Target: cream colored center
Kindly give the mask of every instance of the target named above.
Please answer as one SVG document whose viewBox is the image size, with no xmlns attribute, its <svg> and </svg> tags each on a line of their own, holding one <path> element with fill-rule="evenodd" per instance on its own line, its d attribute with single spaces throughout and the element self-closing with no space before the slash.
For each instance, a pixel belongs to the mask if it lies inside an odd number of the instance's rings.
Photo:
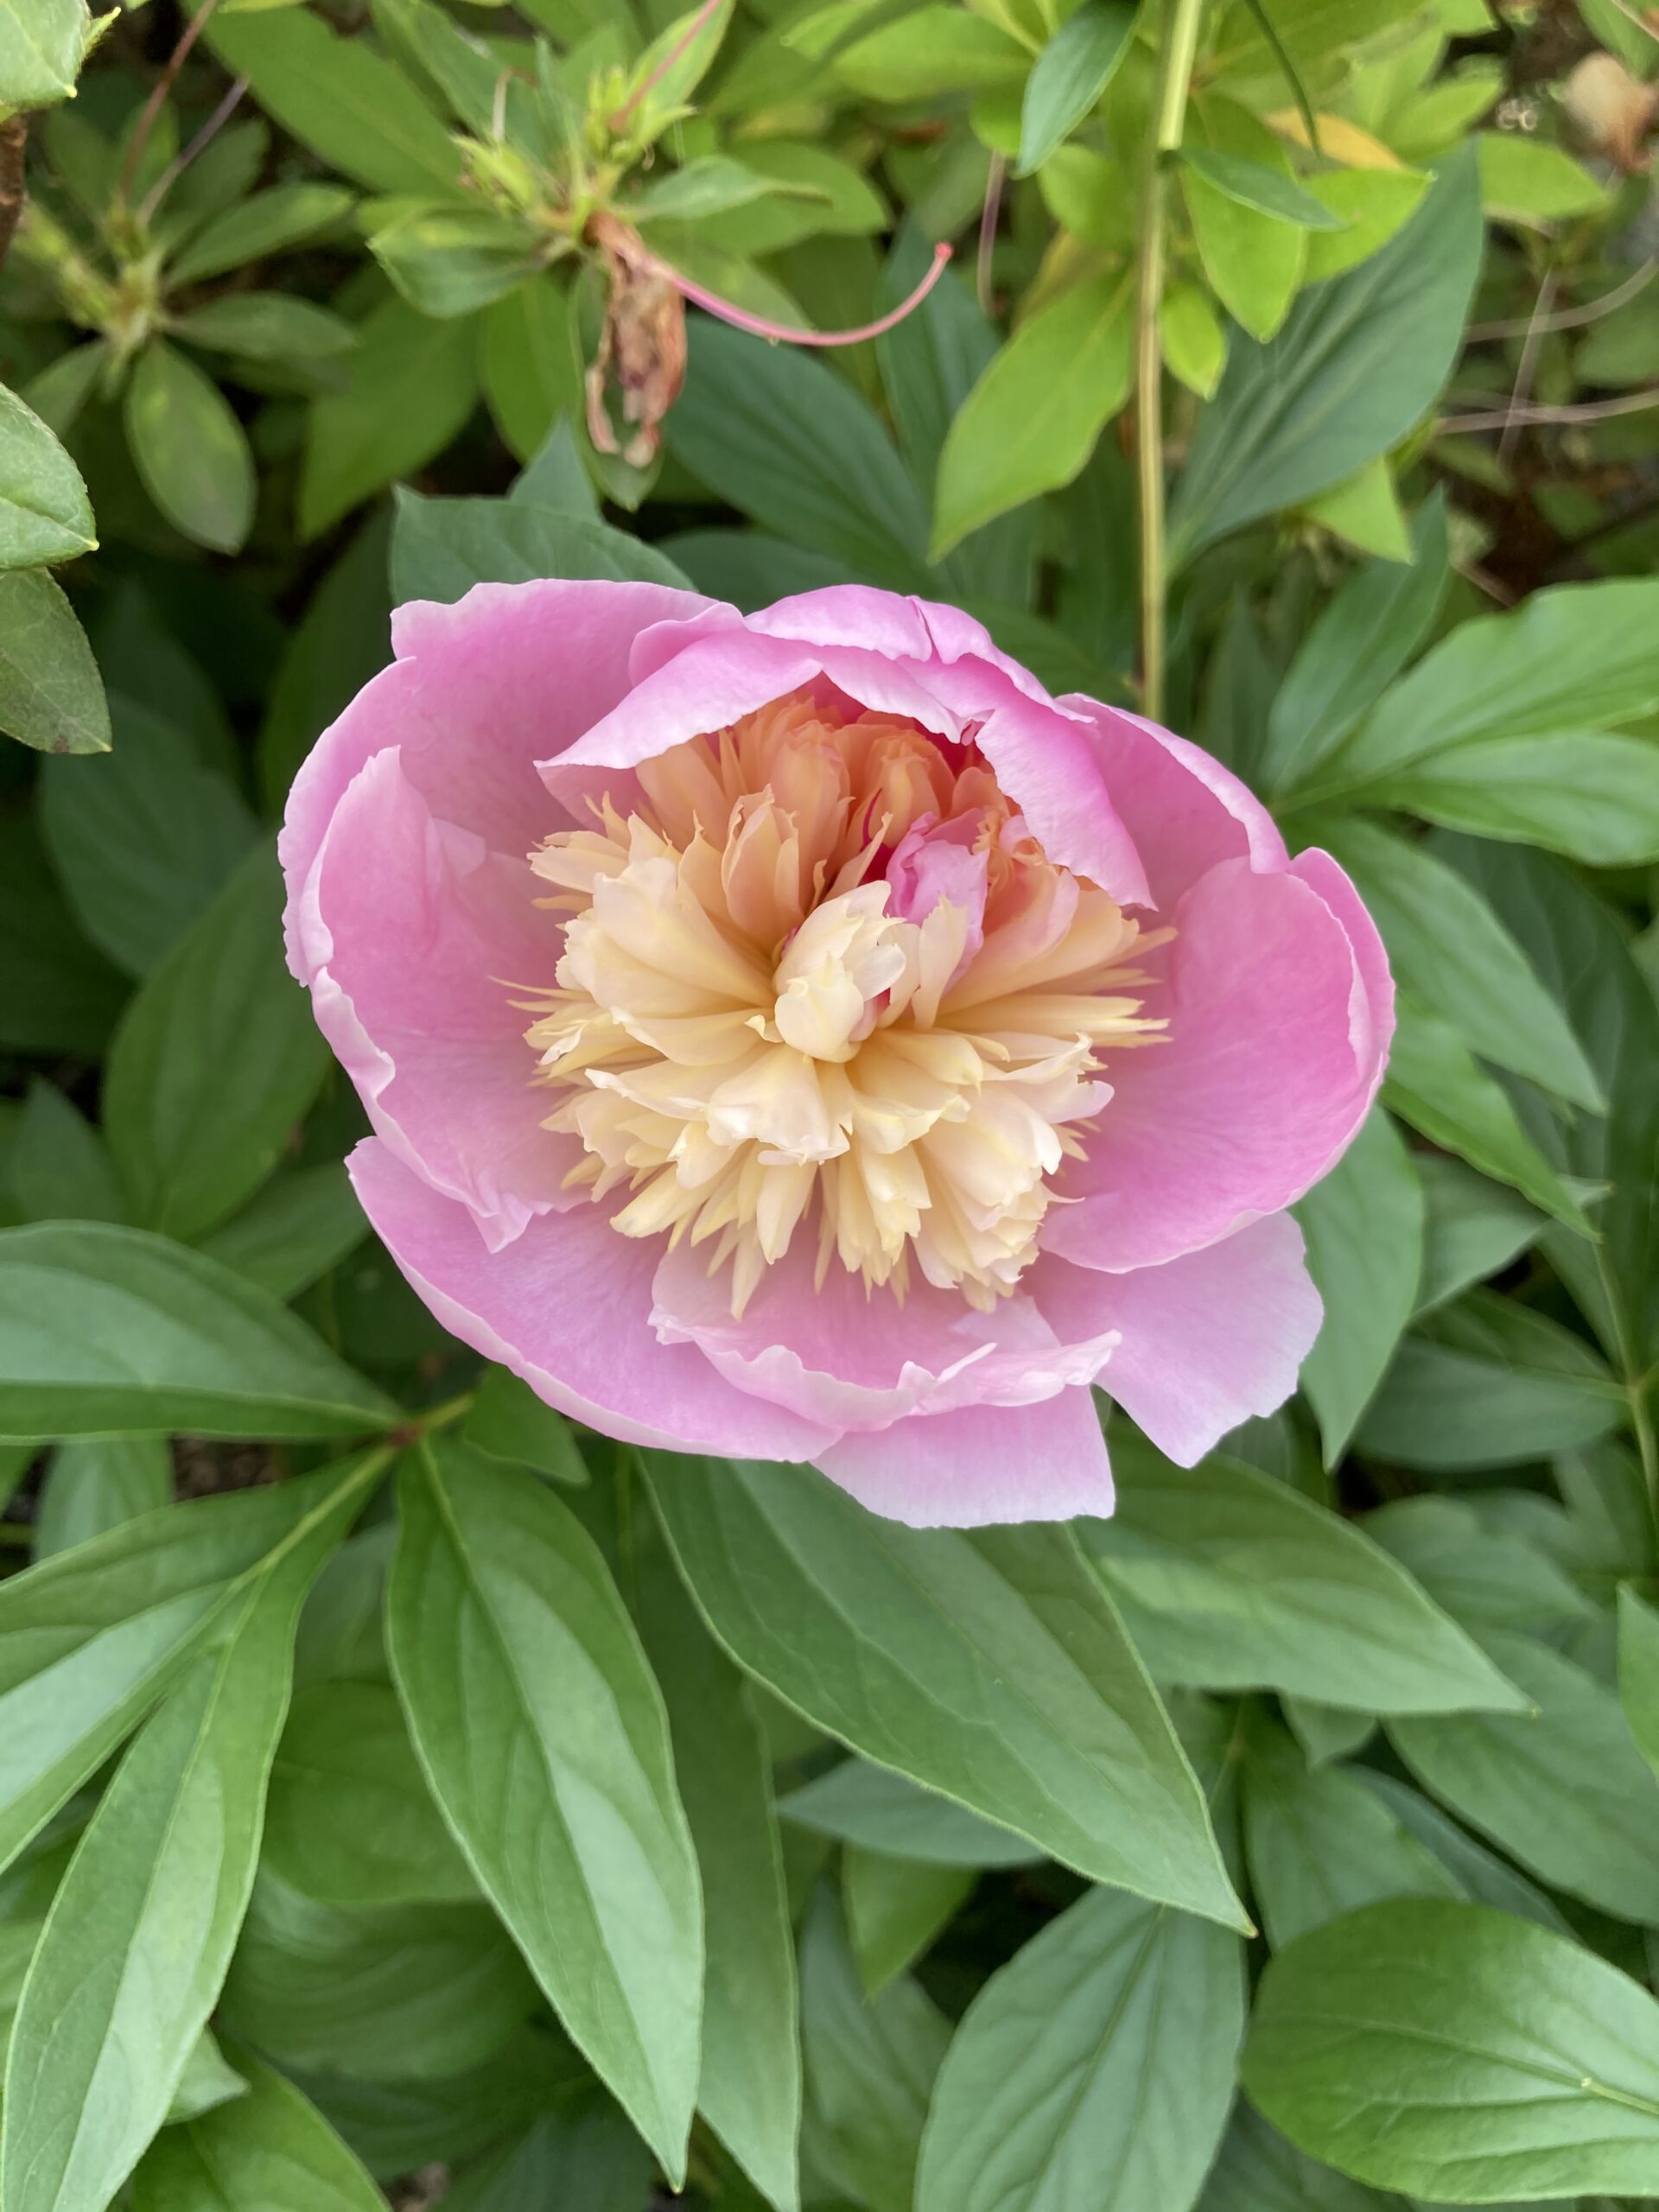
<svg viewBox="0 0 1659 2212">
<path fill-rule="evenodd" d="M 570 1177 L 600 1199 L 627 1189 L 613 1224 L 624 1235 L 709 1243 L 710 1273 L 729 1264 L 735 1314 L 804 1225 L 817 1237 L 817 1280 L 835 1262 L 903 1296 L 911 1268 L 985 1308 L 1012 1289 L 1033 1256 L 1054 1174 L 1110 1090 L 1099 1077 L 1103 1052 L 1146 1043 L 1162 1026 L 1141 1015 L 1133 960 L 1154 944 L 1098 887 L 1047 861 L 976 751 L 874 715 L 845 721 L 797 696 L 671 751 L 638 771 L 623 813 L 607 797 L 593 829 L 554 836 L 531 859 L 569 919 L 555 987 L 525 1000 L 540 1079 L 563 1094 L 546 1127 L 578 1136 L 584 1155 Z"/>
</svg>

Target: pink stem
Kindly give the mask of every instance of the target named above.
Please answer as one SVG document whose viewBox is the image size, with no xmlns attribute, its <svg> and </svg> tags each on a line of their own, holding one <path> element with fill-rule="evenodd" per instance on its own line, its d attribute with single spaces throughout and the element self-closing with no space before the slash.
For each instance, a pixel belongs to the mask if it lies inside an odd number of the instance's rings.
<svg viewBox="0 0 1659 2212">
<path fill-rule="evenodd" d="M 899 305 L 881 318 L 857 328 L 830 333 L 785 327 L 751 315 L 701 287 L 669 265 L 649 256 L 651 268 L 689 299 L 727 323 L 768 339 L 810 347 L 836 347 L 853 345 L 883 334 L 904 320 L 924 302 L 938 281 L 954 251 L 949 244 L 941 244 L 935 247 L 932 264 L 912 292 Z"/>
<path fill-rule="evenodd" d="M 690 24 L 655 68 L 623 105 L 609 118 L 610 128 L 615 130 L 629 119 L 645 97 L 687 52 L 721 3 L 723 0 L 703 0 Z"/>
</svg>

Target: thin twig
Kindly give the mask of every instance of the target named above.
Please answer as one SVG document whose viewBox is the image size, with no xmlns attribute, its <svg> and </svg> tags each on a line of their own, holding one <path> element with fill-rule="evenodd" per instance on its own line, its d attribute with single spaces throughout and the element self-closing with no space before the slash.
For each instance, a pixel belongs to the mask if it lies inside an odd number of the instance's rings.
<svg viewBox="0 0 1659 2212">
<path fill-rule="evenodd" d="M 1536 296 L 1533 317 L 1524 340 L 1510 398 L 1510 420 L 1503 430 L 1497 450 L 1498 463 L 1507 467 L 1522 426 L 1516 410 L 1522 409 L 1530 398 L 1538 356 L 1544 334 L 1541 326 L 1552 309 L 1560 279 L 1553 267 L 1547 270 Z"/>
<path fill-rule="evenodd" d="M 249 79 L 243 77 L 236 79 L 204 124 L 162 173 L 137 210 L 137 220 L 141 226 L 147 225 L 176 180 L 217 136 L 249 89 Z"/>
<path fill-rule="evenodd" d="M 608 120 L 613 133 L 630 119 L 645 97 L 682 59 L 722 3 L 723 0 L 704 0 L 681 38 L 672 46 L 652 71 Z"/>
<path fill-rule="evenodd" d="M 1546 425 L 1573 426 L 1640 412 L 1659 406 L 1659 385 L 1603 401 L 1560 405 L 1532 405 L 1517 410 L 1509 407 L 1490 412 L 1443 417 L 1436 425 L 1436 434 L 1508 429 L 1514 421 L 1528 426 Z"/>
<path fill-rule="evenodd" d="M 219 0 L 205 0 L 185 29 L 146 101 L 127 148 L 118 181 L 118 197 L 124 201 L 130 194 L 140 159 L 164 104 L 197 40 L 219 4 Z"/>
<path fill-rule="evenodd" d="M 976 294 L 981 309 L 988 317 L 994 312 L 992 264 L 995 236 L 999 223 L 1007 164 L 1005 156 L 996 152 L 991 156 L 979 229 L 976 264 Z"/>
<path fill-rule="evenodd" d="M 28 116 L 17 113 L 0 124 L 0 267 L 3 267 L 21 217 L 24 202 Z"/>
<path fill-rule="evenodd" d="M 1535 327 L 1541 332 L 1553 333 L 1584 327 L 1610 315 L 1637 296 L 1659 270 L 1659 259 L 1650 259 L 1642 264 L 1630 277 L 1609 292 L 1578 307 L 1562 309 L 1536 321 Z M 1529 317 L 1471 325 L 1466 334 L 1468 342 L 1480 342 L 1528 334 L 1535 327 L 1535 318 Z"/>
</svg>

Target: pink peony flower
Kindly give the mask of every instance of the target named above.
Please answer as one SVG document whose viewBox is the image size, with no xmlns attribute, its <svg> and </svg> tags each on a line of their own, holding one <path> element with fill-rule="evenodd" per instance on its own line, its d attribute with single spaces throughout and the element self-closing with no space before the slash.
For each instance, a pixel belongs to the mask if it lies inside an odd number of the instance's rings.
<svg viewBox="0 0 1659 2212">
<path fill-rule="evenodd" d="M 814 1463 L 876 1511 L 925 1526 L 1106 1512 L 1110 1471 L 1089 1385 L 1099 1380 L 1164 1451 L 1185 1465 L 1289 1395 L 1321 1317 L 1289 1205 L 1333 1165 L 1376 1095 L 1392 1024 L 1392 987 L 1377 933 L 1346 877 L 1322 852 L 1289 858 L 1272 820 L 1235 777 L 1189 743 L 1081 696 L 1055 700 L 959 611 L 858 587 L 809 593 L 754 615 L 652 584 L 556 582 L 476 588 L 458 605 L 410 604 L 394 618 L 397 657 L 322 737 L 294 785 L 283 837 L 290 960 L 374 1125 L 349 1165 L 365 1211 L 407 1278 L 448 1328 L 577 1420 L 638 1444 Z"/>
</svg>

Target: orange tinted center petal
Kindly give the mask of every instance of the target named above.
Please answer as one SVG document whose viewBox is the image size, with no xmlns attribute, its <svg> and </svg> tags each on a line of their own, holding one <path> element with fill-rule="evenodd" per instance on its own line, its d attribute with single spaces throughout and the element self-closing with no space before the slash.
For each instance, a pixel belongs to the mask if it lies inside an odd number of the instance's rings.
<svg viewBox="0 0 1659 2212">
<path fill-rule="evenodd" d="M 524 1001 L 539 1079 L 559 1096 L 546 1127 L 578 1136 L 584 1156 L 571 1177 L 600 1200 L 626 1190 L 613 1224 L 622 1234 L 709 1244 L 710 1272 L 729 1266 L 734 1313 L 798 1234 L 816 1236 L 817 1280 L 836 1264 L 903 1294 L 911 1270 L 985 1308 L 1012 1289 L 1033 1257 L 1054 1175 L 1110 1090 L 1099 1077 L 1105 1053 L 1147 1042 L 1163 1026 L 1141 1015 L 1135 961 L 1154 944 L 1097 886 L 1048 861 L 976 750 L 875 714 L 844 719 L 798 693 L 642 766 L 625 815 L 607 797 L 593 828 L 554 835 L 531 858 L 568 921 L 556 985 Z"/>
</svg>

